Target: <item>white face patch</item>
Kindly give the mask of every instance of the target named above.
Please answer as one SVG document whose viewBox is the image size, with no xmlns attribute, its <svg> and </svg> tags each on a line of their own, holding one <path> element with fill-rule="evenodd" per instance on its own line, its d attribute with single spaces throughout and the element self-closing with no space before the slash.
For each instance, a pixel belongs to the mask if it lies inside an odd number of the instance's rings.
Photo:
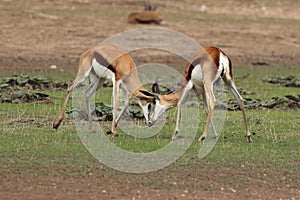
<svg viewBox="0 0 300 200">
<path fill-rule="evenodd" d="M 159 103 L 159 100 L 156 100 L 156 105 L 155 103 L 153 111 L 150 114 L 150 118 L 149 120 L 153 123 L 155 123 L 158 119 L 169 107 L 170 106 L 163 105 Z"/>
<path fill-rule="evenodd" d="M 149 119 L 149 112 L 148 107 L 150 104 L 151 103 L 147 103 L 144 107 L 140 102 L 138 102 L 143 111 L 143 113 L 147 123 L 148 123 Z"/>
</svg>

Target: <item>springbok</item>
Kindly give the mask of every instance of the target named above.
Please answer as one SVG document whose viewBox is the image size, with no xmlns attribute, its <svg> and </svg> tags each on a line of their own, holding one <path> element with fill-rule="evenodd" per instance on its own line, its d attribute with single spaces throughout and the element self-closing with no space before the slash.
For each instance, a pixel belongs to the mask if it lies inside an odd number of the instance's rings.
<svg viewBox="0 0 300 200">
<path fill-rule="evenodd" d="M 159 90 L 157 83 L 153 84 L 153 93 L 149 93 L 148 91 L 140 91 L 144 94 L 150 97 L 154 97 L 155 101 L 148 107 L 152 107 L 149 112 L 149 121 L 148 119 L 149 126 L 153 125 L 164 112 L 168 109 L 177 106 L 177 114 L 175 131 L 172 138 L 174 139 L 179 132 L 179 126 L 181 105 L 188 97 L 189 92 L 193 90 L 198 97 L 202 95 L 204 103 L 204 109 L 208 115 L 202 136 L 198 139 L 201 141 L 206 138 L 207 131 L 210 123 L 212 127 L 214 136 L 218 137 L 214 127 L 212 119 L 213 110 L 215 105 L 215 97 L 213 93 L 213 85 L 221 77 L 237 100 L 242 111 L 243 115 L 246 132 L 247 141 L 251 143 L 251 136 L 248 125 L 244 105 L 244 101 L 237 89 L 234 83 L 232 68 L 232 64 L 230 60 L 222 50 L 216 47 L 208 47 L 203 50 L 198 52 L 193 58 L 191 62 L 185 67 L 182 80 L 179 89 L 169 94 L 161 95 L 156 92 Z"/>
<path fill-rule="evenodd" d="M 92 96 L 99 87 L 101 87 L 105 78 L 111 79 L 113 83 L 113 90 L 112 94 L 113 98 L 113 118 L 111 130 L 107 132 L 115 136 L 119 136 L 116 130 L 117 124 L 125 110 L 126 110 L 129 104 L 129 93 L 137 100 L 143 111 L 146 119 L 148 122 L 148 105 L 155 100 L 153 97 L 146 96 L 139 91 L 146 91 L 145 89 L 138 79 L 136 67 L 134 62 L 130 55 L 122 51 L 114 45 L 99 45 L 86 51 L 80 56 L 79 67 L 76 79 L 68 85 L 67 92 L 61 112 L 57 119 L 53 124 L 53 128 L 57 129 L 61 123 L 64 117 L 64 114 L 69 97 L 74 88 L 78 87 L 84 83 L 91 74 L 95 77 L 94 82 L 90 84 L 85 92 L 86 102 L 86 107 L 88 114 L 89 129 L 92 129 L 90 106 L 90 100 Z M 119 92 L 120 85 L 124 93 L 124 105 L 117 118 L 117 115 Z"/>
<path fill-rule="evenodd" d="M 148 24 L 155 23 L 153 24 L 163 25 L 167 25 L 167 22 L 163 20 L 163 15 L 159 12 L 155 11 L 151 11 L 147 10 L 146 11 L 138 12 L 133 12 L 129 14 L 128 19 L 128 23 L 135 23 Z"/>
</svg>

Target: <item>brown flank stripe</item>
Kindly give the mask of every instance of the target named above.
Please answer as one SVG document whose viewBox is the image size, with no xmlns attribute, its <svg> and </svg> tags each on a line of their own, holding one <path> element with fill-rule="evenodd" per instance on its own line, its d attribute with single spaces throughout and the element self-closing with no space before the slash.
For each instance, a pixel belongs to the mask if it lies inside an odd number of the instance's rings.
<svg viewBox="0 0 300 200">
<path fill-rule="evenodd" d="M 93 56 L 100 65 L 104 66 L 110 70 L 114 73 L 116 73 L 115 69 L 102 55 L 97 52 L 95 52 L 94 51 Z"/>
</svg>

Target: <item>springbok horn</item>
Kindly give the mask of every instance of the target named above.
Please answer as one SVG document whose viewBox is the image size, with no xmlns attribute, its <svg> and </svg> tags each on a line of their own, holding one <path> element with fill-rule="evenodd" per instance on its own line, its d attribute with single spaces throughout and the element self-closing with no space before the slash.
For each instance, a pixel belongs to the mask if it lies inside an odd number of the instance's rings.
<svg viewBox="0 0 300 200">
<path fill-rule="evenodd" d="M 158 81 L 159 77 L 158 76 L 155 80 L 154 84 L 152 86 L 152 92 L 157 93 L 155 94 L 160 94 L 160 89 L 159 88 Z"/>
</svg>

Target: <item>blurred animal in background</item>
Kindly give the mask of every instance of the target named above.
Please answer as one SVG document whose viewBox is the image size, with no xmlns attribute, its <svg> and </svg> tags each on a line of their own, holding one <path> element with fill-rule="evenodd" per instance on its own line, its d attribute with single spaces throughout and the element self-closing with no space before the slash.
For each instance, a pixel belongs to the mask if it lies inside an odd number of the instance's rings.
<svg viewBox="0 0 300 200">
<path fill-rule="evenodd" d="M 145 2 L 144 5 L 144 11 L 138 12 L 133 12 L 129 14 L 128 19 L 128 23 L 133 23 L 150 24 L 167 25 L 166 21 L 165 21 L 163 16 L 161 12 L 156 11 L 157 9 L 157 5 L 154 5 L 149 2 Z"/>
<path fill-rule="evenodd" d="M 157 5 L 154 5 L 149 2 L 144 2 L 144 10 L 147 11 L 155 11 L 157 9 Z"/>
</svg>

